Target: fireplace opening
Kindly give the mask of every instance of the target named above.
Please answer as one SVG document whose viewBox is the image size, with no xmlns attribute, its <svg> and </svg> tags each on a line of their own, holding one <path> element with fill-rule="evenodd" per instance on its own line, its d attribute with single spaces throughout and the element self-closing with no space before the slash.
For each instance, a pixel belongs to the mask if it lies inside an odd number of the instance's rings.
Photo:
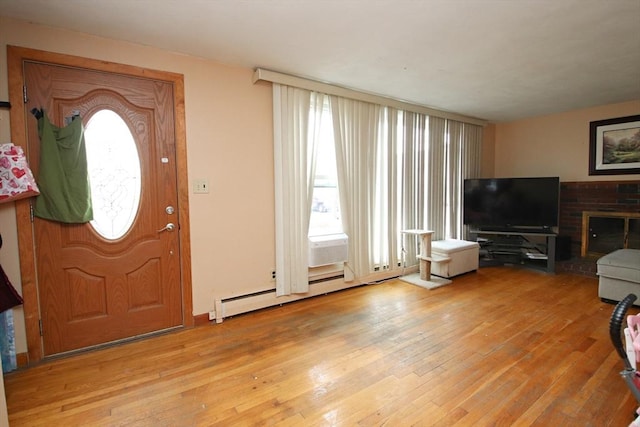
<svg viewBox="0 0 640 427">
<path fill-rule="evenodd" d="M 582 236 L 581 255 L 584 257 L 599 257 L 619 249 L 627 248 L 640 249 L 640 213 L 620 212 L 597 212 L 583 212 L 583 218 L 582 225 L 583 231 Z"/>
</svg>

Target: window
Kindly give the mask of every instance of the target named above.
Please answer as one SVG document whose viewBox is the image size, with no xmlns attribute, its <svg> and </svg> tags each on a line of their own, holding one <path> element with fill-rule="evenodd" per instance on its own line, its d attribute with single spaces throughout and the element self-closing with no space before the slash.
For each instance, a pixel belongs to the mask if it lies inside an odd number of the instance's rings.
<svg viewBox="0 0 640 427">
<path fill-rule="evenodd" d="M 342 233 L 343 229 L 340 212 L 340 203 L 334 138 L 332 117 L 327 99 L 324 105 L 321 121 L 320 139 L 317 153 L 313 197 L 309 228 L 309 236 L 319 236 Z M 310 114 L 310 122 L 309 129 L 313 129 L 313 114 Z"/>
<path fill-rule="evenodd" d="M 85 139 L 94 218 L 90 223 L 96 232 L 107 239 L 115 240 L 124 236 L 132 225 L 138 210 L 141 192 L 141 177 L 140 162 L 135 141 L 128 127 L 121 117 L 113 111 L 105 109 L 99 111 L 90 118 L 85 130 Z"/>
<path fill-rule="evenodd" d="M 349 252 L 344 271 L 345 282 L 355 280 L 377 272 L 392 270 L 396 272 L 416 261 L 415 251 L 400 242 L 402 229 L 425 228 L 433 229 L 439 238 L 451 237 L 458 238 L 462 227 L 459 209 L 460 183 L 464 177 L 473 177 L 480 158 L 481 127 L 365 101 L 320 93 L 274 83 L 274 153 L 276 193 L 276 269 L 284 272 L 276 281 L 277 296 L 308 291 L 308 260 L 301 248 L 307 247 L 303 239 L 348 232 Z"/>
</svg>

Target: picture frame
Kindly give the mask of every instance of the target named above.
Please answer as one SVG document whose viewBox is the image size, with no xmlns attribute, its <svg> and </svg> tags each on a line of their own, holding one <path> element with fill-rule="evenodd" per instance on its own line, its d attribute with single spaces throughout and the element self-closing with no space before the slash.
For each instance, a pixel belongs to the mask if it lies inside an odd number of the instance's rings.
<svg viewBox="0 0 640 427">
<path fill-rule="evenodd" d="M 629 116 L 589 122 L 590 124 L 589 175 L 640 174 L 640 115 Z"/>
</svg>

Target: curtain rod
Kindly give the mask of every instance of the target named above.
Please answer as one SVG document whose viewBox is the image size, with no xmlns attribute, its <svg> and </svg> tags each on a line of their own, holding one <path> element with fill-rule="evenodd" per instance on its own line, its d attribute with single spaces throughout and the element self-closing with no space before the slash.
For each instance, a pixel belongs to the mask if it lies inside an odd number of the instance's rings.
<svg viewBox="0 0 640 427">
<path fill-rule="evenodd" d="M 253 84 L 261 80 L 300 88 L 367 102 L 373 103 L 431 116 L 458 121 L 481 126 L 486 126 L 487 121 L 454 113 L 439 110 L 379 95 L 372 94 L 331 84 L 296 76 L 273 71 L 261 68 L 256 68 L 253 75 Z"/>
</svg>

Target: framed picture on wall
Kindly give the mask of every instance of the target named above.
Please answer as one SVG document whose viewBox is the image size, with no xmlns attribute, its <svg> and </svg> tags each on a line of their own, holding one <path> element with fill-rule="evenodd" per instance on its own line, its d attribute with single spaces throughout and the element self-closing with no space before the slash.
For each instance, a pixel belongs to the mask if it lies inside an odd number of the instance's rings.
<svg viewBox="0 0 640 427">
<path fill-rule="evenodd" d="M 640 115 L 629 116 L 590 122 L 590 142 L 589 165 L 589 175 L 640 174 Z"/>
</svg>

